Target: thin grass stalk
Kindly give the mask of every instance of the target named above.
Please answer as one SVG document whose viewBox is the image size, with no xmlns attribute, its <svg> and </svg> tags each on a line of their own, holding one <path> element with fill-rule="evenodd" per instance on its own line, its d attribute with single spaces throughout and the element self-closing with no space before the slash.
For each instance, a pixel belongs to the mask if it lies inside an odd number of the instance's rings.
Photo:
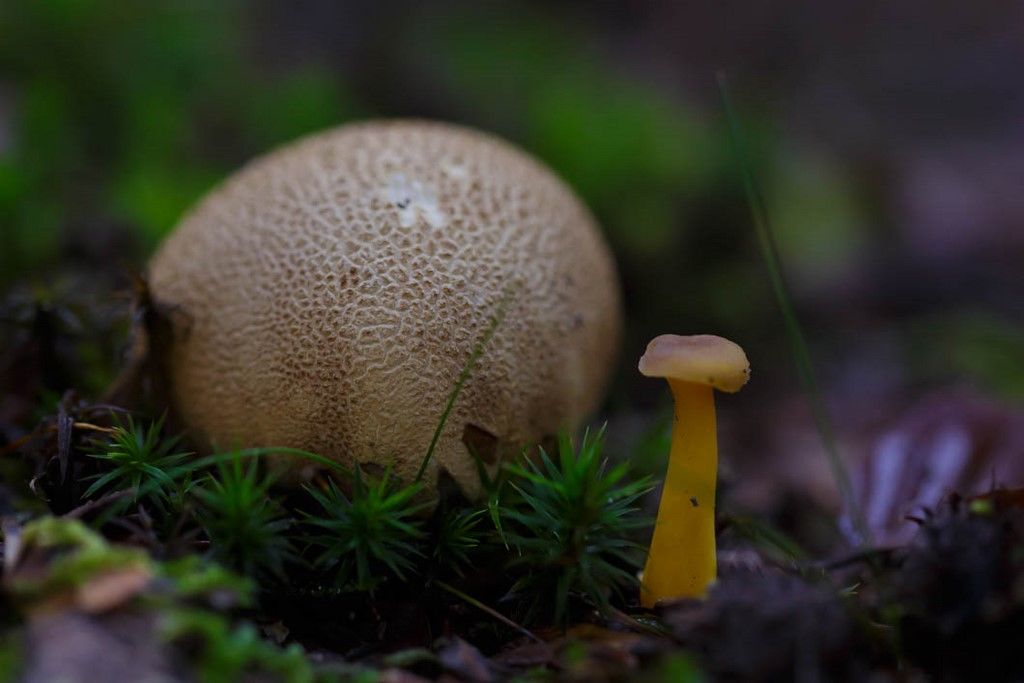
<svg viewBox="0 0 1024 683">
<path fill-rule="evenodd" d="M 850 477 L 840 453 L 832 422 L 825 405 L 816 378 L 808 346 L 794 308 L 785 280 L 774 233 L 766 206 L 756 183 L 744 142 L 740 125 L 734 109 L 726 76 L 720 71 L 716 77 L 728 125 L 735 159 L 750 209 L 761 255 L 767 269 L 772 288 L 782 316 L 801 384 L 808 399 L 815 424 L 835 482 L 861 544 L 871 545 L 871 534 L 853 492 Z"/>
<path fill-rule="evenodd" d="M 506 290 L 482 337 L 477 343 L 463 367 L 448 398 L 414 481 L 420 482 L 431 459 L 442 432 L 457 399 L 477 362 L 503 321 L 506 315 L 512 292 L 510 288 Z"/>
</svg>

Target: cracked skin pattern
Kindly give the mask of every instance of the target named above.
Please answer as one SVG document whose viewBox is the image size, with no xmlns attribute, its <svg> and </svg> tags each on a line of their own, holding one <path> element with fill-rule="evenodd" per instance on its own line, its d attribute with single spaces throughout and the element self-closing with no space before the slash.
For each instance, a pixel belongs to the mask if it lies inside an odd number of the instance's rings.
<svg viewBox="0 0 1024 683">
<path fill-rule="evenodd" d="M 352 124 L 308 137 L 250 163 L 206 197 L 184 219 L 150 262 L 149 279 L 154 299 L 169 311 L 174 330 L 167 362 L 175 407 L 193 435 L 208 447 L 285 446 L 310 450 L 341 462 L 388 464 L 407 482 L 413 479 L 458 375 L 504 298 L 508 313 L 459 396 L 424 478 L 432 493 L 442 468 L 471 499 L 480 493 L 478 476 L 464 439 L 467 428 L 490 439 L 492 455 L 515 452 L 520 446 L 575 426 L 600 402 L 619 342 L 621 322 L 619 286 L 613 260 L 589 212 L 562 180 L 534 159 L 494 137 L 460 127 L 418 120 Z M 292 475 L 309 466 L 289 457 Z"/>
</svg>

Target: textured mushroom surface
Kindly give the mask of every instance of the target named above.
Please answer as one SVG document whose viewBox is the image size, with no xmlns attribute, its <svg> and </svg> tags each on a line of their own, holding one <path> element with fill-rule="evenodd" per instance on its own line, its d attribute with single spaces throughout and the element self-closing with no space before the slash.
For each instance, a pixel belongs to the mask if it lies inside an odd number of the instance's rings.
<svg viewBox="0 0 1024 683">
<path fill-rule="evenodd" d="M 252 162 L 207 196 L 181 223 L 150 262 L 150 290 L 174 323 L 167 366 L 176 410 L 197 438 L 215 447 L 280 446 L 308 449 L 344 463 L 390 464 L 407 482 L 414 478 L 448 396 L 473 349 L 504 300 L 507 313 L 464 388 L 445 427 L 424 480 L 433 488 L 441 468 L 449 472 L 467 496 L 479 493 L 478 475 L 466 444 L 468 440 L 493 467 L 500 455 L 579 423 L 600 401 L 618 346 L 621 323 L 619 287 L 613 261 L 589 212 L 562 181 L 532 158 L 496 138 L 464 128 L 429 122 L 398 121 L 349 125 L 309 137 Z"/>
</svg>

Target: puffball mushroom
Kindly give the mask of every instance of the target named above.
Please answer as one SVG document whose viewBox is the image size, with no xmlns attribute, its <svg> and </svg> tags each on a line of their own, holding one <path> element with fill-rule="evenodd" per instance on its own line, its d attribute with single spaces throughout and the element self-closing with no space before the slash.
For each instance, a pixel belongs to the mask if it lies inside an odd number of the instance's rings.
<svg viewBox="0 0 1024 683">
<path fill-rule="evenodd" d="M 186 216 L 153 257 L 148 272 L 152 297 L 169 315 L 174 330 L 164 359 L 174 406 L 199 443 L 221 447 L 289 447 L 312 451 L 347 465 L 376 463 L 410 483 L 415 477 L 456 379 L 503 301 L 508 300 L 504 318 L 464 386 L 444 428 L 423 481 L 432 493 L 441 470 L 447 471 L 466 495 L 476 497 L 481 485 L 467 441 L 493 470 L 502 455 L 576 425 L 600 402 L 621 335 L 620 293 L 612 257 L 590 213 L 564 182 L 536 160 L 495 137 L 453 125 L 416 121 L 356 123 L 313 135 L 256 160 L 225 181 Z M 291 459 L 285 468 L 306 466 Z"/>
<path fill-rule="evenodd" d="M 646 376 L 667 378 L 675 402 L 672 438 L 668 467 L 651 544 L 641 583 L 641 604 L 648 608 L 665 598 L 702 597 L 716 577 L 715 498 L 717 467 L 717 441 L 713 389 L 732 393 L 741 389 L 750 377 L 749 363 L 742 348 L 727 339 L 711 335 L 682 336 L 662 335 L 651 341 L 639 363 L 639 371 Z"/>
</svg>

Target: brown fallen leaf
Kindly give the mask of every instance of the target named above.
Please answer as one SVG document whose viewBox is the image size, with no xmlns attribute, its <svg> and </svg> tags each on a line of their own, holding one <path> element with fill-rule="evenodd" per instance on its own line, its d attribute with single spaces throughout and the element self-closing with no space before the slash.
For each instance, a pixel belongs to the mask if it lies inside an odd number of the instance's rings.
<svg viewBox="0 0 1024 683">
<path fill-rule="evenodd" d="M 851 653 L 863 654 L 865 650 L 860 633 L 837 588 L 826 582 L 812 582 L 795 575 L 773 572 L 762 575 L 724 577 L 713 586 L 706 600 L 683 601 L 663 607 L 662 617 L 680 643 L 697 656 L 702 667 L 713 679 L 742 680 L 862 680 L 868 666 L 863 657 L 851 657 Z"/>
<path fill-rule="evenodd" d="M 24 683 L 50 683 L 57 681 L 80 683 L 108 683 L 114 681 L 145 681 L 155 683 L 176 683 L 192 680 L 176 666 L 172 653 L 158 636 L 151 616 L 118 611 L 100 616 L 85 615 L 79 612 L 62 612 L 33 616 L 27 622 L 24 629 L 24 658 L 18 680 Z"/>
<path fill-rule="evenodd" d="M 580 624 L 569 629 L 563 642 L 558 649 L 560 654 L 580 643 L 585 644 L 590 665 L 602 668 L 611 667 L 622 670 L 629 671 L 637 669 L 639 665 L 638 653 L 648 649 L 651 638 L 632 633 L 612 630 L 593 624 Z"/>
<path fill-rule="evenodd" d="M 152 579 L 152 573 L 147 566 L 136 566 L 102 574 L 91 579 L 76 589 L 74 606 L 85 613 L 96 614 L 111 610 L 124 604 L 143 591 Z"/>
<path fill-rule="evenodd" d="M 75 611 L 88 614 L 96 614 L 110 611 L 133 599 L 148 586 L 153 576 L 152 562 L 144 552 L 136 548 L 109 543 L 78 520 L 47 517 L 35 520 L 21 529 L 6 523 L 5 530 L 12 533 L 9 539 L 14 541 L 6 558 L 2 579 L 2 587 L 15 604 L 27 614 L 36 616 L 61 611 Z"/>
<path fill-rule="evenodd" d="M 887 546 L 902 545 L 913 537 L 917 529 L 916 521 L 924 511 L 935 509 L 952 493 L 967 497 L 984 493 L 996 488 L 1024 487 L 1024 411 L 976 394 L 961 391 L 936 394 L 914 405 L 878 438 L 872 451 L 861 467 L 853 471 L 855 495 L 875 545 Z M 849 531 L 853 526 L 845 516 L 842 525 Z"/>
<path fill-rule="evenodd" d="M 970 502 L 954 498 L 926 516 L 912 541 L 895 552 L 890 571 L 879 576 L 874 591 L 866 596 L 880 610 L 899 604 L 897 623 L 901 652 L 932 680 L 1024 680 L 1024 650 L 1020 646 L 1024 612 L 1024 565 L 1024 509 L 1015 504 L 999 504 L 994 497 L 981 496 Z"/>
<path fill-rule="evenodd" d="M 446 670 L 457 675 L 464 680 L 474 683 L 489 683 L 494 680 L 494 675 L 487 660 L 477 648 L 471 645 L 461 638 L 455 637 L 450 643 L 441 648 L 438 654 L 439 661 Z"/>
<path fill-rule="evenodd" d="M 399 668 L 390 668 L 379 671 L 376 678 L 379 683 L 430 683 L 427 679 Z"/>
<path fill-rule="evenodd" d="M 521 639 L 510 647 L 495 655 L 492 660 L 500 665 L 522 669 L 551 665 L 554 657 L 554 651 L 551 645 L 545 642 L 539 643 L 525 639 Z"/>
</svg>

